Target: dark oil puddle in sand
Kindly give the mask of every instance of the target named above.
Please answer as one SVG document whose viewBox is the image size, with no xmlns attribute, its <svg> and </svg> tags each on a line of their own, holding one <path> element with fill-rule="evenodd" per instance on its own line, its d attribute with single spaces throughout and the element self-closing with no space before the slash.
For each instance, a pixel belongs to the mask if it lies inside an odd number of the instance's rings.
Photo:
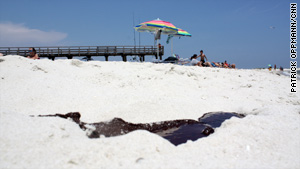
<svg viewBox="0 0 300 169">
<path fill-rule="evenodd" d="M 88 138 L 99 138 L 102 134 L 106 137 L 116 136 L 123 135 L 136 130 L 146 130 L 153 133 L 157 134 L 166 139 L 176 146 L 180 144 L 185 143 L 189 140 L 194 141 L 200 138 L 208 136 L 214 132 L 214 128 L 219 127 L 227 119 L 234 117 L 243 118 L 244 115 L 236 113 L 221 112 L 207 113 L 198 119 L 198 121 L 194 120 L 187 119 L 179 120 L 165 121 L 150 123 L 131 123 L 127 122 L 120 118 L 114 118 L 113 120 L 106 122 L 90 123 L 86 123 L 79 120 L 81 116 L 79 112 L 74 112 L 65 114 L 45 115 L 39 115 L 39 117 L 53 117 L 70 118 L 79 125 L 81 129 L 85 130 L 89 130 Z"/>
<path fill-rule="evenodd" d="M 212 127 L 215 128 L 220 127 L 222 123 L 226 120 L 231 118 L 232 117 L 242 118 L 246 116 L 245 115 L 236 113 L 220 112 L 210 112 L 212 113 L 207 113 L 203 115 L 203 116 L 198 119 L 199 122 L 203 124 L 207 124 Z"/>
</svg>

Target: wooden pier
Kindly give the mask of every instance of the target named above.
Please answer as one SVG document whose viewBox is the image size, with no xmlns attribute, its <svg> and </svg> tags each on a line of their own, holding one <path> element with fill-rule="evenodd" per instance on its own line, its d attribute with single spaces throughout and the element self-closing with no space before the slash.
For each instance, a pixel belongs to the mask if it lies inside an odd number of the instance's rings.
<svg viewBox="0 0 300 169">
<path fill-rule="evenodd" d="M 34 47 L 36 50 L 39 57 L 46 57 L 53 60 L 57 57 L 65 57 L 71 59 L 74 57 L 86 57 L 88 61 L 93 56 L 104 56 L 107 62 L 109 56 L 122 56 L 123 61 L 127 61 L 127 56 L 139 56 L 140 61 L 145 61 L 145 56 L 149 55 L 156 56 L 157 60 L 159 56 L 161 61 L 164 53 L 164 47 L 159 48 L 159 53 L 157 56 L 157 48 L 153 46 L 57 46 L 55 47 Z M 4 55 L 12 55 L 29 56 L 29 47 L 0 47 L 0 52 Z"/>
</svg>

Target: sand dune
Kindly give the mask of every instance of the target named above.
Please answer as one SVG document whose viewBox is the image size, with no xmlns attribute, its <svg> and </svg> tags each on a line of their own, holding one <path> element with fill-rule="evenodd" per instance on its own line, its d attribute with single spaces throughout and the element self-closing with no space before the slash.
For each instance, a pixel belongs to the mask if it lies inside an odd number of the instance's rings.
<svg viewBox="0 0 300 169">
<path fill-rule="evenodd" d="M 0 114 L 0 168 L 300 168 L 300 103 L 299 86 L 298 93 L 290 93 L 290 81 L 289 77 L 265 70 L 257 70 L 206 68 L 168 64 L 164 64 L 121 62 L 101 62 L 97 61 L 85 62 L 77 60 L 32 60 L 18 56 L 0 56 L 0 83 L 1 87 Z M 63 119 L 52 117 L 46 118 L 30 117 L 30 115 L 39 115 L 74 112 L 80 112 L 82 121 L 89 122 L 107 121 L 117 117 L 133 123 L 144 123 L 180 119 L 197 119 L 207 112 L 224 111 L 246 114 L 246 118 L 232 118 L 226 121 L 208 137 L 177 146 L 158 136 L 149 132 L 141 130 L 132 132 L 123 136 L 95 139 L 89 139 L 84 131 L 80 130 L 76 124 Z"/>
</svg>

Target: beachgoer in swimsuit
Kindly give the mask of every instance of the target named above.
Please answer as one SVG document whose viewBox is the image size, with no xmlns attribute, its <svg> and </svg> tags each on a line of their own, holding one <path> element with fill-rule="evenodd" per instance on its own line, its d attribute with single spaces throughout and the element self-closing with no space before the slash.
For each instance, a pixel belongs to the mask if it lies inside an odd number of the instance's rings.
<svg viewBox="0 0 300 169">
<path fill-rule="evenodd" d="M 229 68 L 229 66 L 226 60 L 225 60 L 224 64 L 224 68 Z"/>
<path fill-rule="evenodd" d="M 200 61 L 203 67 L 204 66 L 208 66 L 212 67 L 212 66 L 210 62 L 209 63 L 207 57 L 206 56 L 203 52 L 203 49 L 202 51 L 201 49 L 200 54 L 199 56 L 196 56 L 201 58 Z M 206 58 L 206 62 L 205 60 Z"/>
<path fill-rule="evenodd" d="M 197 59 L 197 55 L 195 53 L 191 58 L 191 62 L 190 62 L 192 66 L 198 66 L 202 67 L 201 61 L 200 63 Z"/>
<path fill-rule="evenodd" d="M 36 54 L 36 52 L 35 48 L 29 48 L 29 54 L 31 55 L 27 56 L 27 58 L 34 59 L 39 59 L 38 54 Z"/>
</svg>

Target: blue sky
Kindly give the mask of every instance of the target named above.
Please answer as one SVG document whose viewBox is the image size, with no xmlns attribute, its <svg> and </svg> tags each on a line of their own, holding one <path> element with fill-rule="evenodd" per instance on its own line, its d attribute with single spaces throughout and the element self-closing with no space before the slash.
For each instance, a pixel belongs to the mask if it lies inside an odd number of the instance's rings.
<svg viewBox="0 0 300 169">
<path fill-rule="evenodd" d="M 146 1 L 140 0 L 0 0 L 0 46 L 77 46 L 81 45 L 85 46 L 128 45 L 134 45 L 134 25 L 158 18 L 168 21 L 192 34 L 192 37 L 173 38 L 173 44 L 174 52 L 183 58 L 187 58 L 203 50 L 209 61 L 222 61 L 226 60 L 230 63 L 235 63 L 238 68 L 258 68 L 265 67 L 269 64 L 285 67 L 289 67 L 289 45 L 290 3 L 297 1 L 281 0 L 229 0 L 225 1 L 219 0 L 187 0 L 183 1 L 159 0 Z M 153 45 L 153 35 L 144 32 L 140 34 L 136 32 L 136 44 L 147 45 Z M 167 35 L 162 35 L 161 44 L 165 46 L 165 58 L 171 55 L 171 45 L 166 43 Z M 110 57 L 110 60 L 121 60 L 121 57 Z M 147 60 L 152 60 L 149 55 Z"/>
</svg>

